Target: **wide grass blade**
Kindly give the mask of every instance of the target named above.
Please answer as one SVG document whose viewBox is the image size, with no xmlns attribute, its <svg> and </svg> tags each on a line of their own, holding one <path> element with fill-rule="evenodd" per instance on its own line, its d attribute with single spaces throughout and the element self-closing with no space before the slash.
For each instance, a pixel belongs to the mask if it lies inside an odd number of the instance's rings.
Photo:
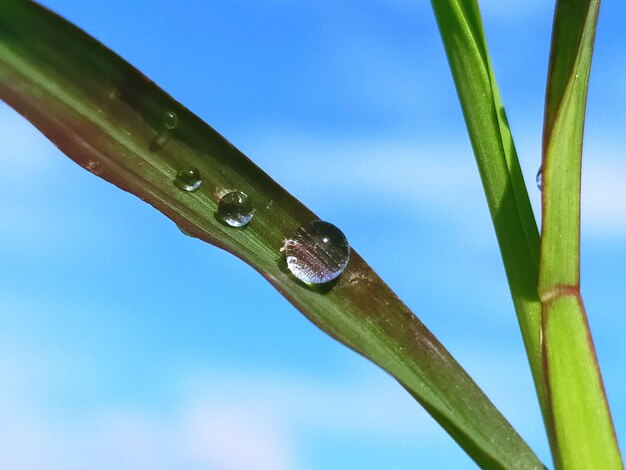
<svg viewBox="0 0 626 470">
<path fill-rule="evenodd" d="M 539 289 L 542 305 L 544 371 L 549 400 L 551 441 L 555 465 L 559 468 L 588 468 L 619 469 L 623 466 L 580 293 L 580 195 L 583 134 L 587 92 L 599 5 L 599 0 L 559 0 L 556 6 L 547 86 L 543 144 L 543 209 Z"/>
<path fill-rule="evenodd" d="M 465 119 L 498 241 L 512 296 L 544 419 L 547 420 L 546 395 L 541 358 L 541 308 L 537 290 L 538 272 L 539 235 L 493 70 L 490 61 L 479 10 L 476 0 L 431 0 L 446 51 Z"/>
<path fill-rule="evenodd" d="M 394 376 L 430 413 L 479 465 L 490 468 L 541 468 L 539 460 L 450 354 L 353 250 L 347 269 L 336 282 L 316 289 L 296 281 L 286 270 L 281 248 L 297 227 L 318 218 L 204 122 L 171 98 L 122 59 L 78 29 L 33 2 L 22 0 L 1 0 L 0 5 L 0 97 L 35 124 L 56 145 L 84 168 L 148 202 L 192 235 L 227 250 L 249 263 L 312 321 L 330 335 L 370 359 Z M 248 193 L 258 211 L 246 229 L 236 229 L 222 224 L 215 216 L 220 196 L 232 189 Z M 193 193 L 182 191 L 172 183 L 178 170 L 190 166 L 197 167 L 205 182 Z"/>
</svg>

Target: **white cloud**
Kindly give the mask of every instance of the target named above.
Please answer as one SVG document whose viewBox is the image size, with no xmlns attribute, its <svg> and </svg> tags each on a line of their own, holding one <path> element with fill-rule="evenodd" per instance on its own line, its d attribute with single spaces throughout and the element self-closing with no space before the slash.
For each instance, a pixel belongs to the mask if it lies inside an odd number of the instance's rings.
<svg viewBox="0 0 626 470">
<path fill-rule="evenodd" d="M 11 176 L 7 181 L 19 185 L 25 185 L 29 186 L 37 183 L 38 179 L 47 176 L 53 164 L 49 154 L 54 151 L 54 147 L 35 127 L 0 100 L 0 121 L 2 125 L 2 131 L 0 135 L 0 171 Z"/>
<path fill-rule="evenodd" d="M 26 394 L 0 392 L 0 467 L 21 470 L 137 469 L 242 470 L 296 470 L 304 467 L 297 457 L 305 439 L 315 435 L 336 441 L 359 439 L 363 442 L 375 442 L 379 445 L 436 446 L 453 444 L 439 427 L 394 380 L 368 365 L 366 370 L 344 379 L 329 381 L 290 376 L 274 376 L 247 371 L 220 372 L 210 368 L 187 373 L 186 378 L 173 380 L 178 390 L 173 405 L 160 410 L 151 408 L 94 405 L 92 409 L 72 409 L 69 415 L 60 414 L 44 402 Z M 523 356 L 512 358 L 510 354 L 493 355 L 489 349 L 464 348 L 463 362 L 480 372 L 479 379 L 504 410 L 514 410 L 514 421 L 533 441 L 542 442 L 541 425 Z M 43 361 L 20 361 L 20 367 L 4 367 L 11 362 L 5 360 L 1 366 L 4 375 L 8 375 L 5 385 L 14 383 L 16 388 L 26 387 L 44 366 Z M 505 370 L 508 375 L 506 385 L 498 379 Z M 45 393 L 45 380 L 39 379 L 39 386 Z M 536 418 L 532 424 L 528 422 L 528 416 Z"/>
<path fill-rule="evenodd" d="M 472 230 L 467 221 L 486 215 L 486 207 L 478 172 L 469 144 L 464 138 L 443 142 L 438 147 L 413 138 L 366 137 L 348 138 L 306 136 L 290 131 L 273 130 L 258 134 L 253 144 L 257 162 L 292 193 L 306 202 L 315 198 L 352 195 L 377 200 L 409 214 L 417 208 L 445 217 L 453 224 L 462 224 L 465 230 Z M 595 159 L 594 155 L 606 155 L 605 148 L 591 142 L 585 150 L 582 203 L 583 230 L 591 235 L 626 237 L 626 159 L 609 156 Z M 522 159 L 527 186 L 538 220 L 540 197 L 535 185 L 536 167 L 527 168 L 529 159 Z M 533 149 L 532 156 L 539 153 L 536 143 L 520 141 L 518 149 Z M 262 135 L 272 135 L 272 140 L 265 139 Z"/>
<path fill-rule="evenodd" d="M 73 174 L 67 171 L 67 167 L 74 165 L 42 134 L 31 124 L 0 100 L 0 120 L 2 127 L 0 134 L 0 224 L 0 244 L 15 251 L 31 252 L 42 246 L 47 250 L 72 249 L 90 236 L 104 232 L 104 223 L 101 216 L 85 209 L 85 205 L 66 199 L 66 193 L 55 191 L 59 185 L 77 183 L 81 184 L 92 176 L 81 170 Z"/>
<path fill-rule="evenodd" d="M 183 381 L 174 404 L 165 411 L 94 404 L 93 409 L 73 409 L 66 415 L 45 398 L 47 389 L 58 389 L 63 373 L 56 364 L 45 365 L 50 359 L 24 358 L 12 351 L 0 365 L 4 378 L 0 391 L 0 468 L 49 470 L 100 469 L 116 468 L 120 470 L 142 468 L 159 469 L 264 470 L 293 470 L 302 468 L 297 458 L 298 445 L 304 435 L 315 433 L 336 438 L 359 436 L 396 442 L 398 438 L 427 441 L 437 427 L 401 388 L 392 380 L 377 371 L 365 381 L 330 382 L 301 380 L 297 378 L 261 376 L 251 372 L 222 374 L 210 369 L 194 373 L 194 377 L 205 377 L 201 383 L 193 380 Z M 23 393 L 35 386 L 37 393 Z"/>
<path fill-rule="evenodd" d="M 133 470 L 139 468 L 159 469 L 262 470 L 290 470 L 298 468 L 292 456 L 290 437 L 276 427 L 275 417 L 262 415 L 244 407 L 223 407 L 219 404 L 205 404 L 200 408 L 178 409 L 173 417 L 163 417 L 158 414 L 134 409 L 112 409 L 95 412 L 91 410 L 85 416 L 75 412 L 72 418 L 58 418 L 49 410 L 41 410 L 40 404 L 34 403 L 39 412 L 29 411 L 32 404 L 23 403 L 8 416 L 4 411 L 14 405 L 3 400 L 0 428 L 0 467 L 15 470 L 53 470 L 106 469 Z"/>
<path fill-rule="evenodd" d="M 86 408 L 72 408 L 64 413 L 46 398 L 48 386 L 58 394 L 59 381 L 72 381 L 63 377 L 63 368 L 49 358 L 21 358 L 17 352 L 4 350 L 0 367 L 4 379 L 0 392 L 0 468 L 54 470 L 151 468 L 156 470 L 176 468 L 194 470 L 296 470 L 303 467 L 301 448 L 312 435 L 338 442 L 358 440 L 379 445 L 434 446 L 453 444 L 439 427 L 392 378 L 369 365 L 348 378 L 325 380 L 302 376 L 278 376 L 265 373 L 207 368 L 183 373 L 181 377 L 173 378 L 174 400 L 162 408 L 96 403 Z M 502 372 L 508 363 L 501 354 L 494 365 L 488 353 L 484 352 L 475 366 L 483 371 L 483 378 L 494 370 Z M 35 394 L 23 393 L 32 386 L 39 391 Z M 507 393 L 499 397 L 500 402 L 508 400 Z M 507 406 L 519 410 L 519 403 Z"/>
<path fill-rule="evenodd" d="M 379 439 L 396 439 L 408 436 L 427 439 L 436 425 L 421 411 L 416 409 L 411 414 L 406 411 L 414 407 L 414 400 L 392 379 L 369 366 L 366 377 L 356 375 L 354 379 L 329 382 L 293 377 L 280 377 L 250 373 L 242 374 L 221 374 L 218 379 L 210 373 L 196 374 L 196 376 L 212 377 L 209 383 L 196 383 L 186 388 L 194 391 L 188 400 L 195 409 L 202 409 L 209 396 L 213 407 L 218 402 L 220 409 L 257 407 L 268 415 L 279 417 L 281 422 L 293 429 L 341 436 L 368 435 L 377 435 Z M 254 394 L 250 395 L 250 390 L 254 390 Z"/>
<path fill-rule="evenodd" d="M 480 182 L 468 142 L 445 144 L 435 148 L 415 139 L 359 137 L 355 138 L 315 137 L 274 129 L 260 132 L 254 143 L 254 159 L 281 183 L 298 194 L 312 193 L 334 197 L 338 194 L 352 193 L 370 195 L 374 198 L 384 197 L 410 206 L 416 204 L 423 207 L 442 208 L 459 207 L 463 212 L 469 204 L 481 201 Z"/>
<path fill-rule="evenodd" d="M 206 401 L 186 411 L 183 428 L 183 447 L 196 459 L 208 468 L 223 470 L 287 470 L 297 468 L 293 455 L 291 438 L 287 429 L 279 423 L 276 417 L 249 403 L 232 403 L 226 406 Z"/>
<path fill-rule="evenodd" d="M 582 229 L 584 233 L 623 237 L 626 233 L 626 161 L 622 158 L 611 157 L 599 159 L 593 158 L 593 153 L 601 153 L 592 148 L 589 152 L 591 156 L 583 162 L 583 172 L 581 206 Z"/>
</svg>

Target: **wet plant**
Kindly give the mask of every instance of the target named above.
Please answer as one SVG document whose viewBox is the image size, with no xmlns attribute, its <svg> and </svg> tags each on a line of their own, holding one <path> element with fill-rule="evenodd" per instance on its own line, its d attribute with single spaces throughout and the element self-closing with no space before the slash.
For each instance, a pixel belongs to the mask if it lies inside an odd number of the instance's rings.
<svg viewBox="0 0 626 470">
<path fill-rule="evenodd" d="M 353 249 L 340 229 L 319 219 L 224 138 L 117 55 L 63 19 L 29 0 L 3 0 L 0 4 L 0 97 L 34 124 L 67 155 L 89 171 L 150 203 L 188 234 L 229 251 L 251 265 L 318 327 L 388 371 L 437 421 L 479 466 L 486 468 L 544 468 L 540 460 L 452 356 Z M 554 459 L 556 468 L 622 468 L 622 463 L 579 289 L 580 167 L 585 106 L 599 1 L 557 0 L 546 96 L 543 158 L 537 179 L 542 191 L 542 234 L 538 232 L 489 56 L 476 0 L 431 0 L 461 103 L 492 217 Z"/>
</svg>

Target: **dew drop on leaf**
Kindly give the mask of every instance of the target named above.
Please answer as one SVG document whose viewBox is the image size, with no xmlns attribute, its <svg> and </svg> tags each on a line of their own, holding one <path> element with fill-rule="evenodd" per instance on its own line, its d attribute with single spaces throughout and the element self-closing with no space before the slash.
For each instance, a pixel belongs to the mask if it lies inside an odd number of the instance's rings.
<svg viewBox="0 0 626 470">
<path fill-rule="evenodd" d="M 163 120 L 163 124 L 165 128 L 171 130 L 176 128 L 178 124 L 178 117 L 176 113 L 172 111 L 168 111 L 164 113 Z"/>
<path fill-rule="evenodd" d="M 179 225 L 177 223 L 176 226 L 181 233 L 187 237 L 192 238 L 196 238 L 188 232 L 183 228 Z"/>
<path fill-rule="evenodd" d="M 231 227 L 242 227 L 246 225 L 252 220 L 255 211 L 249 197 L 245 193 L 238 191 L 228 193 L 221 198 L 218 205 L 218 218 Z"/>
<path fill-rule="evenodd" d="M 194 191 L 198 189 L 202 183 L 200 172 L 196 168 L 192 167 L 187 167 L 179 170 L 174 181 L 175 185 L 179 188 L 186 191 L 190 192 Z"/>
<path fill-rule="evenodd" d="M 349 243 L 341 230 L 328 222 L 320 221 L 315 221 L 299 227 L 290 239 L 286 241 L 284 249 L 288 269 L 295 277 L 307 284 L 321 284 L 331 281 L 339 276 L 345 269 L 349 261 L 350 249 Z"/>
<path fill-rule="evenodd" d="M 540 166 L 536 175 L 536 184 L 539 191 L 542 191 L 542 167 Z"/>
</svg>

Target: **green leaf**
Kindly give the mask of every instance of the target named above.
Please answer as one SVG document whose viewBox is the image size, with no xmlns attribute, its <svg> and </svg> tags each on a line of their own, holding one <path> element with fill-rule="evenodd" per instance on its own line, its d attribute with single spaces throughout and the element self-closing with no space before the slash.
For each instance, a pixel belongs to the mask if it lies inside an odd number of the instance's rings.
<svg viewBox="0 0 626 470">
<path fill-rule="evenodd" d="M 26 117 L 71 158 L 93 173 L 148 202 L 192 235 L 227 250 L 249 263 L 313 322 L 333 337 L 375 362 L 397 379 L 430 413 L 479 465 L 490 468 L 541 468 L 541 463 L 466 373 L 437 340 L 353 250 L 345 273 L 335 282 L 316 289 L 298 282 L 288 272 L 280 249 L 298 227 L 318 217 L 290 195 L 220 135 L 116 55 L 75 27 L 32 2 L 25 0 L 1 0 L 0 5 L 0 97 Z M 231 190 L 244 191 L 258 210 L 246 229 L 236 229 L 222 224 L 215 216 L 220 195 Z M 192 193 L 180 190 L 173 183 L 177 170 L 189 166 L 197 167 L 204 180 L 200 188 Z M 170 130 L 172 118 L 166 113 L 175 113 L 179 123 Z"/>
<path fill-rule="evenodd" d="M 537 290 L 538 274 L 539 235 L 493 70 L 490 61 L 477 2 L 473 0 L 431 0 L 457 90 L 493 222 L 526 350 L 545 421 L 547 420 L 547 402 L 541 358 L 541 308 Z"/>
<path fill-rule="evenodd" d="M 623 466 L 580 293 L 579 261 L 580 257 L 580 191 L 583 136 L 587 92 L 599 5 L 599 0 L 559 0 L 556 5 L 547 88 L 543 143 L 543 213 L 539 288 L 542 304 L 545 376 L 549 399 L 551 440 L 554 460 L 557 468 L 588 468 L 619 469 Z"/>
</svg>

